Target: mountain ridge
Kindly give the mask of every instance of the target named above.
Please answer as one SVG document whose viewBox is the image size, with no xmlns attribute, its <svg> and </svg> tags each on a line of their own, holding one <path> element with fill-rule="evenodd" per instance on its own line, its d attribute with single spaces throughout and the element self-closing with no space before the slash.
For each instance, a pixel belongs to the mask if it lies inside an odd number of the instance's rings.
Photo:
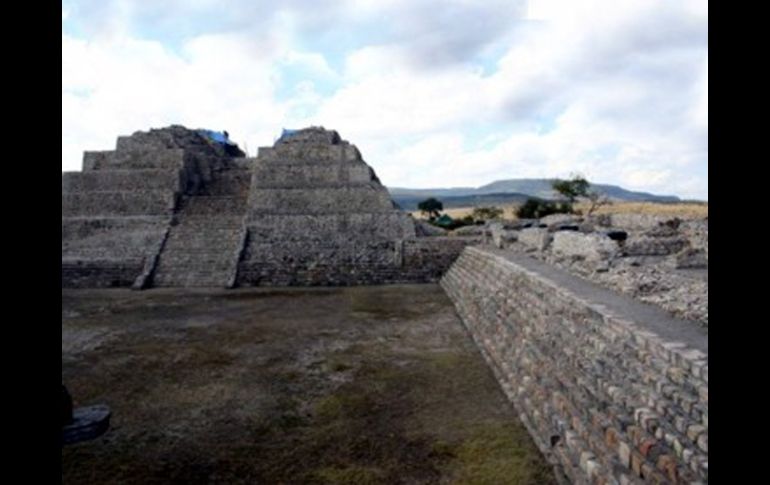
<svg viewBox="0 0 770 485">
<path fill-rule="evenodd" d="M 553 190 L 551 184 L 556 179 L 534 178 L 506 179 L 494 181 L 476 188 L 470 187 L 435 188 L 419 189 L 395 187 L 387 188 L 395 202 L 406 210 L 415 210 L 417 203 L 427 198 L 432 197 L 441 199 L 445 207 L 458 207 L 487 204 L 519 203 L 531 197 L 546 199 L 553 199 L 558 198 L 558 194 Z M 591 189 L 616 201 L 653 202 L 662 202 L 669 203 L 682 201 L 678 196 L 668 195 L 658 195 L 645 192 L 628 190 L 616 185 L 606 184 L 591 184 Z"/>
</svg>

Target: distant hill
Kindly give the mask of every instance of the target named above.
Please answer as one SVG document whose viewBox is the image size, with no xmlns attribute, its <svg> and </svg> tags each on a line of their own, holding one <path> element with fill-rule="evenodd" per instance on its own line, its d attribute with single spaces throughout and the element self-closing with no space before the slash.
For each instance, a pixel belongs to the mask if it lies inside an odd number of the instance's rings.
<svg viewBox="0 0 770 485">
<path fill-rule="evenodd" d="M 392 199 L 404 210 L 409 211 L 416 211 L 419 203 L 429 197 L 435 197 L 439 199 L 445 209 L 465 207 L 501 205 L 516 203 L 522 203 L 527 200 L 530 196 L 524 194 L 512 193 L 500 193 L 469 195 L 450 196 L 442 195 L 415 196 L 411 195 L 395 195 L 391 194 Z"/>
<path fill-rule="evenodd" d="M 529 197 L 536 197 L 546 199 L 555 199 L 557 194 L 551 188 L 552 179 L 510 179 L 496 181 L 477 188 L 464 187 L 452 188 L 413 189 L 407 188 L 388 188 L 393 199 L 397 203 L 405 210 L 416 210 L 417 203 L 429 197 L 434 197 L 440 199 L 446 208 L 480 205 L 496 205 L 522 202 Z M 654 202 L 680 202 L 679 197 L 675 196 L 661 195 L 632 191 L 614 185 L 600 184 L 592 184 L 591 188 L 614 200 L 621 201 Z"/>
</svg>

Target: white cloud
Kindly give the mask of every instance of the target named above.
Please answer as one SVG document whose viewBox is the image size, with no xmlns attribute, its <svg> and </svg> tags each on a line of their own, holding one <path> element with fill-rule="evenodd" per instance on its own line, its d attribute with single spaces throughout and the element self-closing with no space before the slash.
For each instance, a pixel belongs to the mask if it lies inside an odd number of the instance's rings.
<svg viewBox="0 0 770 485">
<path fill-rule="evenodd" d="M 63 5 L 62 71 L 62 169 L 76 169 L 83 149 L 110 149 L 117 135 L 173 123 L 229 130 L 233 138 L 248 143 L 252 154 L 258 145 L 270 144 L 280 128 L 316 124 L 335 129 L 358 146 L 386 184 L 407 186 L 478 185 L 500 178 L 565 176 L 578 171 L 599 182 L 617 183 L 629 188 L 694 197 L 707 197 L 708 118 L 707 1 L 671 2 L 662 0 L 592 1 L 538 0 L 529 2 L 529 8 L 503 0 L 480 3 L 471 0 L 325 3 L 312 7 L 307 0 L 290 0 L 279 9 L 233 0 L 224 3 L 199 0 L 192 6 L 175 1 L 173 13 L 165 3 L 156 5 L 152 25 L 185 24 L 186 34 L 173 46 L 140 34 L 149 14 L 124 1 L 79 2 Z M 216 29 L 197 24 L 218 8 L 223 12 Z M 66 25 L 77 20 L 83 28 L 85 39 L 67 33 Z M 254 26 L 242 19 L 255 10 L 262 14 Z M 183 18 L 184 8 L 195 17 Z M 84 15 L 84 5 L 94 9 Z"/>
</svg>

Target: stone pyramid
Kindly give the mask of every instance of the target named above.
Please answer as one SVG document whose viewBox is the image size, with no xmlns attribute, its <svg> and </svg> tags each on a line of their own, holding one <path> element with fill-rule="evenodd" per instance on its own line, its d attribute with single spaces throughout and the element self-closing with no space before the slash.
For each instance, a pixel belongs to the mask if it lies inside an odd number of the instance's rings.
<svg viewBox="0 0 770 485">
<path fill-rule="evenodd" d="M 419 237 L 413 217 L 395 207 L 388 193 L 355 146 L 341 139 L 336 131 L 313 127 L 285 134 L 273 146 L 260 148 L 258 158 L 247 158 L 210 141 L 200 131 L 174 126 L 119 138 L 115 151 L 85 152 L 82 172 L 62 172 L 62 287 L 204 287 L 377 284 L 436 281 L 470 241 L 462 238 Z"/>
</svg>

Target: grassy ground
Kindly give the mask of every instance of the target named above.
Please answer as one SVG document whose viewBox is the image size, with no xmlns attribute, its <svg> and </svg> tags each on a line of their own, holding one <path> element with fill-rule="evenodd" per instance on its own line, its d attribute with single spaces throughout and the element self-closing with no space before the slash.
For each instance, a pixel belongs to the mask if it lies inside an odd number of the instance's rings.
<svg viewBox="0 0 770 485">
<path fill-rule="evenodd" d="M 652 214 L 683 218 L 684 219 L 702 218 L 708 216 L 708 203 L 664 203 L 642 202 L 617 202 L 599 208 L 595 213 L 599 214 L 624 213 L 631 213 Z M 473 207 L 447 209 L 441 212 L 448 214 L 451 218 L 461 218 L 472 213 Z M 505 219 L 516 220 L 515 211 L 519 205 L 507 205 L 503 206 Z M 580 203 L 575 207 L 585 213 L 589 207 L 588 204 Z M 418 210 L 411 214 L 417 218 L 423 218 L 423 216 Z"/>
<path fill-rule="evenodd" d="M 446 483 L 469 484 L 553 484 L 551 472 L 507 402 L 439 286 L 430 285 L 334 289 L 184 291 L 176 290 L 124 291 L 62 290 L 62 379 L 78 404 L 107 403 L 113 410 L 112 428 L 101 439 L 62 449 L 62 483 L 241 483 L 394 484 Z"/>
</svg>

